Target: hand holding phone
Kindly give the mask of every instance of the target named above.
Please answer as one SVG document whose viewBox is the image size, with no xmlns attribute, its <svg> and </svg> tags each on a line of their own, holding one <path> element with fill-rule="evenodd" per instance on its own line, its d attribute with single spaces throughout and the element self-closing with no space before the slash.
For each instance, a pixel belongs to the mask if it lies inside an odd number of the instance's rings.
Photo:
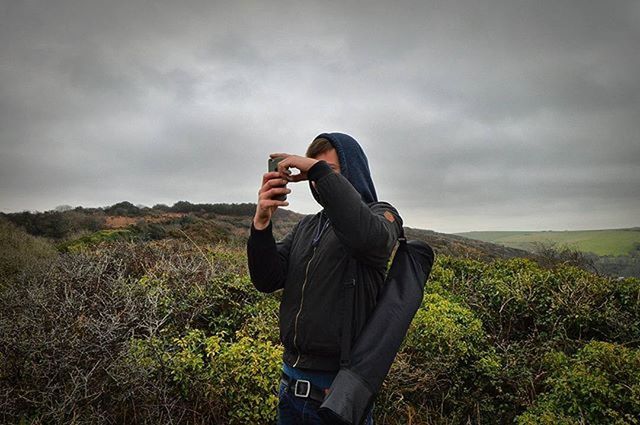
<svg viewBox="0 0 640 425">
<path fill-rule="evenodd" d="M 286 187 L 288 181 L 282 178 L 277 170 L 278 159 L 275 161 L 269 160 L 268 170 L 275 168 L 275 171 L 269 171 L 263 175 L 262 185 L 258 193 L 259 197 L 253 222 L 255 229 L 262 230 L 268 227 L 272 214 L 281 206 L 287 206 L 290 204 L 286 200 L 286 194 L 292 191 Z"/>
</svg>

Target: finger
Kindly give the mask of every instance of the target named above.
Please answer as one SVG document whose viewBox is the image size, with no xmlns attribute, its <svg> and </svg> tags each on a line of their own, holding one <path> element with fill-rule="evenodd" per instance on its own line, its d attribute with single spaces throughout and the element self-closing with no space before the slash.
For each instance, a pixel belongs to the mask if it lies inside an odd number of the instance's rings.
<svg viewBox="0 0 640 425">
<path fill-rule="evenodd" d="M 284 187 L 275 187 L 264 193 L 267 194 L 275 195 L 282 194 L 287 194 L 291 193 L 291 189 Z"/>
<path fill-rule="evenodd" d="M 276 179 L 271 179 L 264 183 L 262 187 L 261 187 L 258 192 L 259 196 L 260 194 L 265 192 L 272 188 L 277 187 L 285 187 L 288 182 L 286 179 L 278 178 L 274 178 Z"/>
<path fill-rule="evenodd" d="M 290 202 L 286 201 L 282 201 L 270 199 L 264 199 L 259 202 L 259 206 L 263 209 L 269 208 L 271 207 L 288 206 Z"/>
<path fill-rule="evenodd" d="M 260 194 L 260 198 L 263 199 L 271 199 L 275 197 L 276 196 L 284 194 L 285 195 L 291 193 L 291 190 L 287 188 L 283 187 L 275 187 Z"/>
<path fill-rule="evenodd" d="M 272 187 L 285 186 L 289 182 L 285 179 L 281 178 L 275 178 L 270 180 L 264 185 L 267 186 L 270 188 Z"/>
<path fill-rule="evenodd" d="M 268 156 L 270 156 L 270 158 L 285 157 L 285 158 L 291 156 L 291 154 L 285 153 L 272 153 Z"/>
<path fill-rule="evenodd" d="M 286 176 L 290 175 L 291 173 L 289 170 L 290 167 L 296 168 L 291 157 L 285 159 L 278 163 L 278 167 L 277 168 L 279 173 L 281 177 L 286 178 Z"/>
<path fill-rule="evenodd" d="M 266 182 L 270 180 L 275 178 L 280 177 L 280 173 L 278 171 L 274 171 L 272 172 L 268 172 L 264 174 L 263 173 L 262 186 L 264 186 Z"/>
<path fill-rule="evenodd" d="M 288 176 L 288 180 L 291 182 L 297 182 L 305 180 L 307 180 L 307 177 L 305 173 L 299 173 L 297 174 Z"/>
</svg>

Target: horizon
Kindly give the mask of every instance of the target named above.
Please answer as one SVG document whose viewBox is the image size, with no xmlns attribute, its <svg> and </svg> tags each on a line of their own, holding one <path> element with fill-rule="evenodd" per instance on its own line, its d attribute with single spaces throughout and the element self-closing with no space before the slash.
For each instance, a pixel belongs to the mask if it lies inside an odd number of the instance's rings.
<svg viewBox="0 0 640 425">
<path fill-rule="evenodd" d="M 564 232 L 593 231 L 620 230 L 629 230 L 640 229 L 640 226 L 621 227 L 611 228 L 577 229 L 496 229 L 453 231 L 442 231 L 437 229 L 427 228 L 416 226 L 403 222 L 403 227 L 411 228 L 421 230 L 433 231 L 439 233 L 454 234 L 481 232 Z M 117 202 L 112 204 L 96 206 L 79 205 L 59 204 L 50 209 L 40 211 L 40 210 L 0 211 L 0 213 L 9 214 L 13 214 L 26 212 L 34 214 L 49 212 L 54 212 L 61 207 L 70 207 L 71 210 L 79 207 L 87 209 L 104 209 L 121 202 L 128 202 L 139 208 L 143 207 L 151 209 L 156 205 L 164 205 L 171 207 L 176 203 L 181 201 L 188 202 L 192 204 L 200 204 L 183 199 L 169 203 L 163 203 L 157 202 L 150 205 L 140 203 L 136 203 L 126 200 Z M 244 202 L 221 202 L 209 203 L 203 202 L 203 204 L 251 204 L 255 205 L 255 202 L 248 201 Z M 284 210 L 298 214 L 305 214 L 288 208 L 279 208 Z M 277 221 L 273 223 L 277 226 Z"/>
</svg>

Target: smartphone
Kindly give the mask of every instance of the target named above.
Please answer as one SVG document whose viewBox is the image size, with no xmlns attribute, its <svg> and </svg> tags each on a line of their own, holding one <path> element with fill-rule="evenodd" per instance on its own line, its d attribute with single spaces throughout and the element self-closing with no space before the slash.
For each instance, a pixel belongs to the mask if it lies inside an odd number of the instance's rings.
<svg viewBox="0 0 640 425">
<path fill-rule="evenodd" d="M 278 157 L 274 158 L 269 158 L 268 163 L 268 170 L 269 172 L 273 172 L 278 170 L 278 164 L 285 158 L 283 157 Z M 275 196 L 274 195 L 273 199 L 283 201 L 287 198 L 286 194 L 283 194 Z M 283 187 L 281 186 L 275 186 L 278 187 Z"/>
</svg>

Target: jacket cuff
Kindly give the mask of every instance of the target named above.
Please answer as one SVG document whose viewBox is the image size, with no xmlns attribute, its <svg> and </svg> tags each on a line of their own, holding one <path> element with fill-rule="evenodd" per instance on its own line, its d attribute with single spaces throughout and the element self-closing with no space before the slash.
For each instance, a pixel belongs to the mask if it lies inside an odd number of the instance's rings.
<svg viewBox="0 0 640 425">
<path fill-rule="evenodd" d="M 255 228 L 252 220 L 251 224 L 250 237 L 252 241 L 259 245 L 259 244 L 263 244 L 268 243 L 274 240 L 272 229 L 272 222 L 270 219 L 268 226 L 261 230 Z"/>
<path fill-rule="evenodd" d="M 308 179 L 312 181 L 317 181 L 321 178 L 325 176 L 334 172 L 325 160 L 320 160 L 309 169 L 307 173 Z"/>
</svg>

